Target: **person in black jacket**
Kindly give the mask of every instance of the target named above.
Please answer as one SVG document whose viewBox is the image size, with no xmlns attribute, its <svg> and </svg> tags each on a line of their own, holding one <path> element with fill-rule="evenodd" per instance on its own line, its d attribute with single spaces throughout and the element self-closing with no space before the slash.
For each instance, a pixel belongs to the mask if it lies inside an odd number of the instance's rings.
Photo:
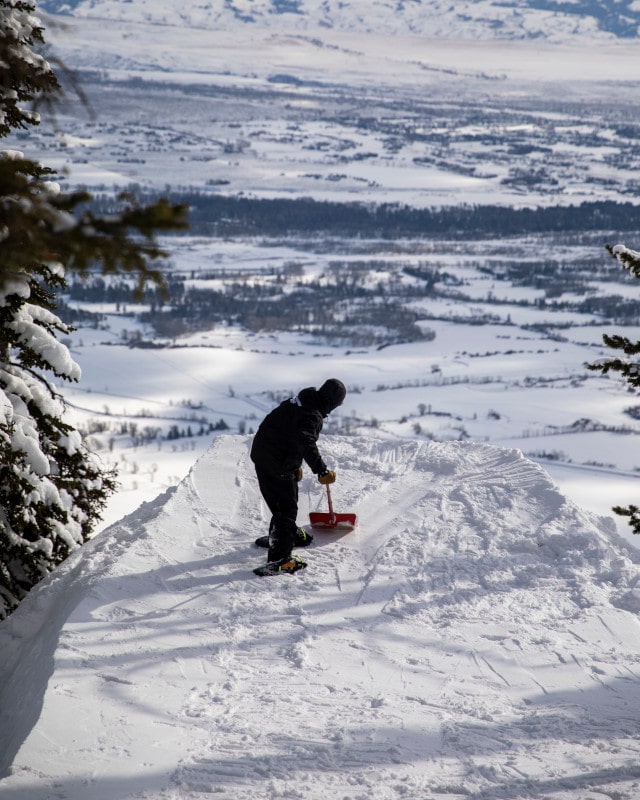
<svg viewBox="0 0 640 800">
<path fill-rule="evenodd" d="M 297 526 L 298 496 L 298 484 L 302 476 L 302 462 L 304 461 L 322 484 L 334 483 L 336 476 L 334 470 L 329 470 L 318 450 L 317 442 L 325 417 L 343 403 L 347 390 L 340 380 L 333 378 L 328 380 L 317 390 L 313 387 L 302 389 L 296 396 L 284 401 L 266 416 L 255 434 L 251 451 L 261 493 L 272 515 L 269 528 L 268 566 L 255 571 L 261 574 L 272 574 L 280 572 L 293 572 L 306 566 L 303 560 L 291 554 L 293 547 L 310 543 L 311 536 Z"/>
</svg>

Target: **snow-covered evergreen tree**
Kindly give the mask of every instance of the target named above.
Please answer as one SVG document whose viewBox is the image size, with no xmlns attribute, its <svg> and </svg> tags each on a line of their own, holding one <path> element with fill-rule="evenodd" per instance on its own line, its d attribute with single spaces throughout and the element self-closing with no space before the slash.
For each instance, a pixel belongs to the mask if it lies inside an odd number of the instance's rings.
<svg viewBox="0 0 640 800">
<path fill-rule="evenodd" d="M 589 369 L 606 374 L 610 372 L 617 372 L 622 375 L 628 384 L 637 390 L 640 386 L 640 361 L 637 357 L 640 353 L 640 341 L 633 342 L 625 336 L 603 334 L 603 341 L 611 349 L 621 351 L 624 355 L 601 360 L 587 366 Z M 614 246 L 606 246 L 608 250 L 615 259 L 635 277 L 640 279 L 640 253 L 619 244 Z M 625 507 L 616 505 L 612 509 L 615 513 L 629 518 L 629 523 L 634 533 L 640 534 L 640 507 L 631 504 Z"/>
<path fill-rule="evenodd" d="M 6 285 L 0 298 L 0 329 L 3 339 L 0 355 L 0 546 L 0 591 L 5 609 L 13 608 L 27 591 L 88 538 L 110 491 L 114 488 L 113 478 L 84 447 L 79 433 L 64 421 L 64 405 L 60 396 L 44 376 L 47 371 L 65 380 L 78 380 L 79 369 L 55 334 L 69 331 L 53 312 L 53 293 L 64 284 L 61 267 L 53 264 L 36 268 L 30 275 Z"/>
<path fill-rule="evenodd" d="M 0 50 L 2 57 L 2 63 L 0 69 L 0 136 L 5 136 L 14 128 L 22 128 L 39 122 L 39 114 L 25 105 L 36 98 L 51 99 L 61 90 L 58 81 L 47 60 L 33 49 L 35 45 L 44 43 L 42 27 L 38 18 L 33 15 L 34 8 L 33 4 L 24 0 L 0 0 Z"/>
<path fill-rule="evenodd" d="M 148 261 L 162 255 L 154 240 L 155 232 L 184 225 L 184 209 L 163 201 L 142 209 L 129 201 L 119 214 L 103 219 L 90 212 L 86 193 L 61 193 L 50 169 L 14 151 L 0 152 L 0 619 L 16 606 L 32 586 L 87 540 L 114 485 L 114 478 L 83 445 L 80 434 L 64 420 L 64 403 L 52 380 L 78 380 L 81 371 L 57 336 L 70 331 L 55 314 L 55 296 L 65 285 L 65 270 L 83 270 L 100 263 L 104 272 L 130 272 L 137 276 L 140 287 L 149 279 L 160 281 L 160 275 L 148 266 Z M 33 49 L 44 41 L 33 3 L 22 0 L 0 0 L 0 135 L 39 123 L 39 115 L 26 105 L 36 100 L 54 100 L 60 86 L 48 62 Z"/>
</svg>

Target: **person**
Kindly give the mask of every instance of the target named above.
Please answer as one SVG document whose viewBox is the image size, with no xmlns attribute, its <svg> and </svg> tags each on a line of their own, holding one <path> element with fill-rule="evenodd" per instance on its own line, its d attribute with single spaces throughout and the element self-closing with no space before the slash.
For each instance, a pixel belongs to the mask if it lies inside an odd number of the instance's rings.
<svg viewBox="0 0 640 800">
<path fill-rule="evenodd" d="M 298 496 L 298 484 L 302 477 L 303 460 L 323 485 L 335 482 L 336 472 L 328 468 L 317 447 L 317 442 L 325 418 L 345 400 L 346 386 L 338 379 L 330 378 L 318 389 L 311 387 L 302 389 L 297 395 L 282 402 L 265 417 L 254 436 L 250 456 L 254 464 L 261 494 L 272 515 L 269 527 L 269 536 L 256 540 L 256 544 L 269 545 L 267 566 L 253 570 L 258 574 L 276 574 L 282 572 L 294 572 L 305 567 L 307 562 L 292 554 L 292 547 L 308 545 L 313 537 L 297 526 Z"/>
</svg>

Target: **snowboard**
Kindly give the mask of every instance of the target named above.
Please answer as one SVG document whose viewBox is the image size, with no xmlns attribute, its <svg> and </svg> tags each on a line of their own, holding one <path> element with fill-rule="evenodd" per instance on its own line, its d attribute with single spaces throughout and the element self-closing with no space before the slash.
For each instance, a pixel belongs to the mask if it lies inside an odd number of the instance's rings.
<svg viewBox="0 0 640 800">
<path fill-rule="evenodd" d="M 294 547 L 307 547 L 313 542 L 313 536 L 300 527 L 294 541 Z M 269 535 L 265 535 L 257 538 L 255 541 L 256 546 L 269 549 Z"/>
<path fill-rule="evenodd" d="M 266 576 L 282 574 L 291 574 L 307 567 L 306 562 L 295 556 L 293 556 L 284 563 L 274 562 L 269 562 L 265 565 L 258 567 L 253 570 L 254 574 L 261 576 Z"/>
</svg>

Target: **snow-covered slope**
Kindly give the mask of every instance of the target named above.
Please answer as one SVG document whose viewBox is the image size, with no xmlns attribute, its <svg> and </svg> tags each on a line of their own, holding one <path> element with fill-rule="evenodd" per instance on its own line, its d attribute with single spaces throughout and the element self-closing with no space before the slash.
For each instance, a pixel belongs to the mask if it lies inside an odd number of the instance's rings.
<svg viewBox="0 0 640 800">
<path fill-rule="evenodd" d="M 604 0 L 596 5 L 584 0 L 522 0 L 514 2 L 507 0 L 417 0 L 235 0 L 215 0 L 206 3 L 199 0 L 127 0 L 41 0 L 40 7 L 53 12 L 98 18 L 125 20 L 166 25 L 230 29 L 247 26 L 269 28 L 275 31 L 290 30 L 337 30 L 351 33 L 408 34 L 431 38 L 502 39 L 526 39 L 558 40 L 596 34 L 608 37 L 637 35 L 639 18 L 637 5 L 630 0 Z"/>
<path fill-rule="evenodd" d="M 628 799 L 639 795 L 640 598 L 638 558 L 599 522 L 583 513 L 558 492 L 544 472 L 515 451 L 474 444 L 322 437 L 322 450 L 340 473 L 333 497 L 338 508 L 358 512 L 360 527 L 349 535 L 319 534 L 306 555 L 310 568 L 294 576 L 259 579 L 250 570 L 265 557 L 251 542 L 267 523 L 248 456 L 248 437 L 222 436 L 179 486 L 99 536 L 49 578 L 0 628 L 0 749 L 3 775 L 12 761 L 12 773 L 0 782 L 2 800 L 169 798 L 282 798 L 467 798 L 584 798 L 594 793 Z M 305 477 L 302 488 L 301 520 L 323 501 L 321 486 Z"/>
</svg>

